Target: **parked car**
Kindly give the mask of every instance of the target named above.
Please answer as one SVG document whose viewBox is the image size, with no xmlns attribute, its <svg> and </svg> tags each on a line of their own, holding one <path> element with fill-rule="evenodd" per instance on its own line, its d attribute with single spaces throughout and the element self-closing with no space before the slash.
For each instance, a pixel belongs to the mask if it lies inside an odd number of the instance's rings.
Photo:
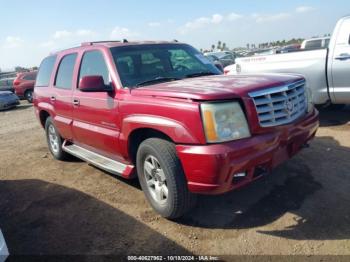
<svg viewBox="0 0 350 262">
<path fill-rule="evenodd" d="M 276 51 L 277 54 L 286 53 L 298 51 L 302 50 L 301 49 L 301 45 L 299 44 L 290 44 L 292 45 L 288 45 L 278 49 Z"/>
<path fill-rule="evenodd" d="M 0 91 L 0 110 L 4 110 L 13 108 L 20 104 L 18 96 L 13 93 L 9 91 Z"/>
<path fill-rule="evenodd" d="M 328 48 L 330 41 L 331 38 L 329 37 L 323 37 L 321 38 L 313 38 L 305 40 L 303 42 L 301 45 L 301 49 L 311 50 Z"/>
<path fill-rule="evenodd" d="M 206 57 L 222 72 L 224 72 L 224 67 L 219 58 L 218 58 L 214 55 L 207 55 Z"/>
<path fill-rule="evenodd" d="M 0 72 L 0 79 L 9 78 L 13 78 L 13 79 L 17 76 L 17 72 L 13 71 L 9 71 L 11 72 Z"/>
<path fill-rule="evenodd" d="M 6 243 L 2 233 L 0 229 L 0 262 L 5 262 L 9 254 L 8 249 L 6 245 Z"/>
<path fill-rule="evenodd" d="M 14 89 L 13 84 L 14 78 L 3 78 L 5 79 L 0 79 L 0 91 L 9 91 L 14 92 Z"/>
<path fill-rule="evenodd" d="M 221 194 L 241 187 L 265 175 L 273 168 L 295 155 L 314 137 L 318 127 L 318 112 L 314 108 L 306 91 L 304 78 L 300 76 L 278 75 L 225 76 L 197 50 L 186 44 L 174 42 L 90 42 L 78 47 L 58 52 L 45 58 L 41 64 L 34 89 L 34 104 L 36 116 L 45 130 L 49 149 L 56 159 L 63 160 L 70 154 L 89 162 L 100 168 L 128 179 L 137 176 L 147 199 L 153 208 L 164 217 L 173 219 L 181 216 L 194 206 L 197 194 Z"/>
<path fill-rule="evenodd" d="M 33 92 L 35 81 L 37 74 L 36 70 L 31 72 L 29 72 L 19 73 L 14 81 L 14 85 L 15 93 L 21 98 L 25 98 L 28 102 L 32 103 L 33 99 Z"/>
<path fill-rule="evenodd" d="M 313 50 L 257 57 L 249 57 L 236 59 L 236 64 L 225 68 L 225 73 L 231 75 L 254 73 L 287 73 L 300 74 L 304 76 L 312 93 L 313 101 L 316 104 L 332 104 L 337 105 L 346 104 L 350 104 L 350 43 L 349 39 L 350 31 L 350 15 L 339 20 L 334 30 L 328 49 Z"/>
<path fill-rule="evenodd" d="M 221 52 L 215 52 L 205 53 L 205 56 L 213 56 L 219 59 L 219 60 L 224 67 L 231 65 L 235 63 L 235 55 L 231 52 L 227 51 L 223 51 Z"/>
</svg>

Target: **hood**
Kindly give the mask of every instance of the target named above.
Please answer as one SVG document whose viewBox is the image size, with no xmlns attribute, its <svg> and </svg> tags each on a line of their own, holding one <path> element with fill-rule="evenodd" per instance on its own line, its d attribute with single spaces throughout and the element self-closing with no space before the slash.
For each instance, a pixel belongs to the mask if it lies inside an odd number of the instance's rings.
<svg viewBox="0 0 350 262">
<path fill-rule="evenodd" d="M 6 96 L 14 94 L 10 91 L 0 91 L 0 96 Z"/>
<path fill-rule="evenodd" d="M 228 76 L 222 75 L 201 77 L 185 79 L 177 81 L 163 83 L 132 89 L 130 94 L 137 96 L 153 96 L 200 100 L 218 100 L 242 97 L 247 97 L 248 93 L 266 88 L 274 87 L 289 84 L 302 79 L 302 76 L 282 74 L 261 74 L 257 75 L 248 75 Z"/>
</svg>

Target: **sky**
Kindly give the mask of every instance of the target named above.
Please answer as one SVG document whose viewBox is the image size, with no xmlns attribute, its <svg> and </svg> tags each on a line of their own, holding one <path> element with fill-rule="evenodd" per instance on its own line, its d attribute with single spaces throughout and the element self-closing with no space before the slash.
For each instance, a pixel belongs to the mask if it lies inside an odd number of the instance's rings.
<svg viewBox="0 0 350 262">
<path fill-rule="evenodd" d="M 84 0 L 36 1 L 0 0 L 0 70 L 9 70 L 16 66 L 30 67 L 39 65 L 41 60 L 51 52 L 69 47 L 76 46 L 85 41 L 130 39 L 131 40 L 177 40 L 188 43 L 198 48 L 208 49 L 219 41 L 225 42 L 229 48 L 244 46 L 248 43 L 260 43 L 295 38 L 304 38 L 331 33 L 336 22 L 339 18 L 350 13 L 350 0 L 303 0 L 288 1 L 274 0 L 242 0 L 238 1 L 230 0 L 211 1 L 207 0 L 178 0 L 174 1 L 150 0 L 145 1 L 139 0 Z"/>
</svg>

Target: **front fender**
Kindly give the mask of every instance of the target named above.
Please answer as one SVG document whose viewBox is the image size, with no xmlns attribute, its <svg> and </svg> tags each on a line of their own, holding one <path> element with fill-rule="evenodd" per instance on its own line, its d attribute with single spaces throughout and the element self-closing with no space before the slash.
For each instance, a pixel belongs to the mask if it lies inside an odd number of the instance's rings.
<svg viewBox="0 0 350 262">
<path fill-rule="evenodd" d="M 147 115 L 137 114 L 139 115 L 132 115 L 127 117 L 123 120 L 121 133 L 120 138 L 120 142 L 123 149 L 127 152 L 127 142 L 131 133 L 136 130 L 144 128 L 153 129 L 159 131 L 163 133 L 172 139 L 175 143 L 190 144 L 199 144 L 200 142 L 196 137 L 192 135 L 188 129 L 181 123 L 172 119 L 167 118 L 159 116 Z"/>
<path fill-rule="evenodd" d="M 126 117 L 123 122 L 122 129 L 122 133 L 127 139 L 131 132 L 137 129 L 142 128 L 148 128 L 157 130 L 164 133 L 168 136 L 176 143 L 194 144 L 198 144 L 199 142 L 189 131 L 183 124 L 175 120 L 159 116 L 145 115 L 131 115 L 133 116 Z"/>
</svg>

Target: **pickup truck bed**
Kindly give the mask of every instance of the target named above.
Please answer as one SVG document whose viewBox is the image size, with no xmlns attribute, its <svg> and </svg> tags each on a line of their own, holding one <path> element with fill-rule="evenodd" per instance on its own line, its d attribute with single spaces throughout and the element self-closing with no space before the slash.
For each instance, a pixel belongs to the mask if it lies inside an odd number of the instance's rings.
<svg viewBox="0 0 350 262">
<path fill-rule="evenodd" d="M 324 49 L 309 51 L 301 51 L 288 53 L 263 56 L 259 56 L 236 59 L 236 64 L 225 68 L 226 74 L 272 73 L 289 73 L 302 75 L 307 79 L 308 87 L 312 93 L 314 104 L 324 104 L 330 102 L 333 104 L 350 104 L 350 15 L 339 20 L 333 32 L 329 47 L 328 49 Z"/>
</svg>

